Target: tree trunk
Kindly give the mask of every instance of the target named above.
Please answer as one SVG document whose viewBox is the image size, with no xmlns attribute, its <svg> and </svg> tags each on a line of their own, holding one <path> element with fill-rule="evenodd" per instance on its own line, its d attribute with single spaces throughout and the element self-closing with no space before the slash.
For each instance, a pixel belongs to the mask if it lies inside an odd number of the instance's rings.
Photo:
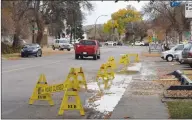
<svg viewBox="0 0 192 120">
<path fill-rule="evenodd" d="M 140 36 L 140 41 L 143 41 L 144 36 Z"/>
<path fill-rule="evenodd" d="M 16 22 L 15 34 L 14 34 L 12 47 L 15 48 L 19 46 L 20 46 L 20 38 L 19 37 L 21 29 L 18 22 Z"/>
<path fill-rule="evenodd" d="M 44 23 L 42 18 L 41 18 L 39 13 L 38 12 L 36 16 L 36 20 L 38 31 L 36 40 L 36 44 L 37 43 L 40 45 L 42 45 L 42 42 L 44 30 Z"/>
<path fill-rule="evenodd" d="M 15 33 L 13 38 L 13 42 L 12 47 L 15 48 L 19 46 L 20 44 L 19 39 L 20 41 L 19 36 L 17 33 Z"/>
<path fill-rule="evenodd" d="M 118 33 L 118 38 L 120 42 L 121 36 L 121 35 L 122 34 Z"/>
<path fill-rule="evenodd" d="M 44 22 L 42 16 L 41 18 L 41 13 L 39 12 L 40 8 L 40 1 L 35 1 L 36 3 L 35 2 L 35 7 L 34 12 L 36 20 L 38 31 L 37 35 L 36 42 L 37 43 L 40 45 L 41 45 L 44 31 Z"/>
<path fill-rule="evenodd" d="M 165 39 L 167 45 L 168 43 L 167 37 L 168 35 L 168 30 L 166 30 L 166 34 Z"/>
<path fill-rule="evenodd" d="M 182 41 L 182 31 L 180 31 L 178 32 L 179 36 L 179 43 L 183 42 Z"/>
</svg>

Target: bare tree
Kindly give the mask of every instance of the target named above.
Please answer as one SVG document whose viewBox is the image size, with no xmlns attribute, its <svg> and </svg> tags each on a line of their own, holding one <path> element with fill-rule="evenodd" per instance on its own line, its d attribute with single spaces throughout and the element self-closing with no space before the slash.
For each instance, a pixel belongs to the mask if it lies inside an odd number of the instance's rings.
<svg viewBox="0 0 192 120">
<path fill-rule="evenodd" d="M 144 37 L 145 38 L 147 35 L 147 31 L 149 28 L 149 27 L 146 21 L 142 21 L 138 22 L 135 22 L 133 26 L 134 36 L 135 34 L 135 36 L 140 38 L 140 41 L 142 41 Z"/>
<path fill-rule="evenodd" d="M 16 47 L 20 45 L 20 42 L 19 44 L 21 33 L 24 31 L 21 29 L 26 28 L 28 22 L 26 17 L 26 13 L 29 7 L 30 1 L 2 1 L 2 7 L 3 5 L 2 9 L 8 9 L 9 17 L 9 22 L 13 23 L 11 24 L 13 31 L 14 29 L 13 35 L 14 33 L 13 38 L 13 45 L 11 46 Z M 5 15 L 7 14 L 5 13 L 2 14 Z M 5 16 L 3 16 L 4 19 Z M 4 27 L 5 29 L 5 26 Z"/>
<path fill-rule="evenodd" d="M 179 41 L 182 41 L 182 34 L 184 30 L 188 29 L 189 23 L 185 17 L 184 16 L 184 4 L 180 4 L 182 5 L 179 7 L 173 7 L 175 8 L 170 7 L 170 6 L 169 2 L 163 1 L 158 1 L 160 2 L 156 2 L 153 4 L 149 4 L 144 7 L 145 14 L 149 15 L 152 19 L 158 21 L 160 27 L 162 25 L 164 28 L 165 26 L 166 35 L 169 31 L 173 30 L 177 31 L 177 32 L 179 35 Z"/>
</svg>

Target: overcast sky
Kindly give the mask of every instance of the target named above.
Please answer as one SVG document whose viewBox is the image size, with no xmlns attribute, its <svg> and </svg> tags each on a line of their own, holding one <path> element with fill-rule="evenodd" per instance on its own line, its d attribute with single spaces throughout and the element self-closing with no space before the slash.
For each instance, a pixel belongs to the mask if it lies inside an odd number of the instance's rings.
<svg viewBox="0 0 192 120">
<path fill-rule="evenodd" d="M 90 2 L 94 4 L 94 7 L 95 5 L 94 11 L 91 12 L 91 14 L 87 13 L 86 20 L 85 20 L 83 25 L 88 25 L 95 24 L 95 20 L 96 20 L 98 16 L 103 15 L 108 15 L 106 16 L 101 17 L 97 20 L 97 24 L 102 24 L 106 22 L 110 19 L 111 19 L 111 14 L 119 10 L 119 9 L 126 8 L 127 5 L 131 5 L 135 7 L 136 9 L 140 11 L 143 5 L 149 1 L 143 1 L 138 3 L 137 1 L 130 1 L 128 2 L 120 1 L 116 3 L 113 1 L 102 1 L 104 2 L 98 1 L 92 1 Z"/>
</svg>

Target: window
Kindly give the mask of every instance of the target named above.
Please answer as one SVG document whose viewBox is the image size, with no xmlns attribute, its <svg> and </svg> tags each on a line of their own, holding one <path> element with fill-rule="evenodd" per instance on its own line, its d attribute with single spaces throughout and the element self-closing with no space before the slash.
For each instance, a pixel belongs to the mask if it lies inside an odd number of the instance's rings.
<svg viewBox="0 0 192 120">
<path fill-rule="evenodd" d="M 61 40 L 58 42 L 63 43 L 69 43 L 65 40 Z"/>
<path fill-rule="evenodd" d="M 96 45 L 95 41 L 85 40 L 81 41 L 80 40 L 80 44 L 85 45 Z"/>
<path fill-rule="evenodd" d="M 59 40 L 56 40 L 56 43 L 59 43 Z"/>
<path fill-rule="evenodd" d="M 185 45 L 184 50 L 190 50 L 192 46 L 192 44 L 190 43 L 189 43 Z"/>
<path fill-rule="evenodd" d="M 176 50 L 183 50 L 184 46 L 185 45 L 181 45 L 177 46 Z"/>
</svg>

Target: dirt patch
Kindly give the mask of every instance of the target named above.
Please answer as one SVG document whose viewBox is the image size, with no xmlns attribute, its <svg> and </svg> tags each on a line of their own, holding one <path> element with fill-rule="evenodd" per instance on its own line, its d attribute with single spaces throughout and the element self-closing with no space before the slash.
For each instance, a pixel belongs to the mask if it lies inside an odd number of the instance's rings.
<svg viewBox="0 0 192 120">
<path fill-rule="evenodd" d="M 160 57 L 162 55 L 159 53 L 142 53 L 141 56 L 148 57 Z"/>
<path fill-rule="evenodd" d="M 154 80 L 154 82 L 156 82 L 164 86 L 164 87 L 168 87 L 172 85 L 181 85 L 180 81 L 176 80 Z"/>
<path fill-rule="evenodd" d="M 43 56 L 48 56 L 57 54 L 61 54 L 72 53 L 73 51 L 74 50 L 69 51 L 61 50 L 63 51 L 58 50 L 54 50 L 51 48 L 44 47 L 42 50 L 43 52 Z"/>
<path fill-rule="evenodd" d="M 2 54 L 2 57 L 7 60 L 19 60 L 21 58 L 20 53 L 13 53 L 11 54 Z"/>
<path fill-rule="evenodd" d="M 56 50 L 52 50 L 52 48 L 50 48 L 44 47 L 43 49 L 42 47 L 43 55 L 41 56 L 49 56 L 59 54 L 73 53 L 73 50 L 69 51 L 64 51 L 66 50 L 62 51 Z M 11 54 L 2 54 L 3 59 L 8 60 L 17 60 L 21 59 L 21 57 L 20 53 L 15 53 Z"/>
<path fill-rule="evenodd" d="M 87 100 L 89 101 L 87 102 L 92 103 L 100 99 L 104 94 L 105 93 L 98 92 L 98 93 Z"/>
</svg>

